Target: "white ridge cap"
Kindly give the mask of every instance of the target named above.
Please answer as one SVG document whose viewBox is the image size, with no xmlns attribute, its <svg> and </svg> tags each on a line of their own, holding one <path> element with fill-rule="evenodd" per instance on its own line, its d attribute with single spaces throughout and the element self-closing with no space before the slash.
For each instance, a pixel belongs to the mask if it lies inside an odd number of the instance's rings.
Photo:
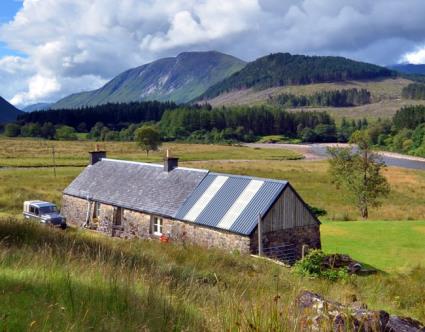
<svg viewBox="0 0 425 332">
<path fill-rule="evenodd" d="M 140 162 L 134 161 L 123 160 L 115 159 L 105 158 L 100 159 L 103 161 L 107 161 L 118 162 L 130 164 L 143 165 L 155 167 L 163 167 L 162 165 L 153 163 Z"/>
<path fill-rule="evenodd" d="M 141 162 L 124 160 L 107 158 L 102 158 L 101 161 L 108 161 L 125 163 L 129 164 L 144 165 L 149 166 L 158 167 L 162 168 L 163 166 L 162 164 L 152 163 Z M 179 167 L 181 166 L 174 168 L 175 169 L 185 170 L 201 172 L 209 172 L 209 170 L 205 169 L 190 168 L 186 167 Z"/>
</svg>

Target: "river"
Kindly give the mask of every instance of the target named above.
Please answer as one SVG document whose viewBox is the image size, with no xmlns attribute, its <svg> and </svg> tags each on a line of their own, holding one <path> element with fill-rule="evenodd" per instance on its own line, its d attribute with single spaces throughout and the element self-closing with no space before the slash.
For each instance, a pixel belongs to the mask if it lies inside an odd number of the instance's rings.
<svg viewBox="0 0 425 332">
<path fill-rule="evenodd" d="M 295 151 L 304 155 L 306 160 L 323 160 L 328 159 L 327 148 L 331 146 L 346 147 L 350 146 L 347 144 L 324 144 L 320 143 L 310 144 L 288 144 L 276 143 L 272 144 L 268 143 L 250 143 L 246 146 L 261 148 L 284 149 Z M 380 155 L 387 166 L 393 166 L 414 169 L 425 170 L 425 158 L 415 157 L 401 154 L 382 151 L 375 152 Z"/>
</svg>

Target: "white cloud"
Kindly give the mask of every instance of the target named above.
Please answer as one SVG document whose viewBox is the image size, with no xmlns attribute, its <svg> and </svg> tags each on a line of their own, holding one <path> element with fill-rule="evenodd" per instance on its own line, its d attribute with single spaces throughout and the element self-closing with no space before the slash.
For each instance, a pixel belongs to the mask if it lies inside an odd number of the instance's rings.
<svg viewBox="0 0 425 332">
<path fill-rule="evenodd" d="M 310 54 L 336 54 L 379 63 L 393 63 L 403 59 L 414 62 L 425 62 L 425 51 L 416 47 L 425 44 L 425 22 L 422 17 L 425 10 L 425 0 L 256 0 L 112 0 L 24 0 L 23 7 L 12 21 L 0 27 L 0 39 L 10 48 L 26 55 L 0 58 L 0 94 L 16 103 L 25 104 L 40 101 L 52 101 L 68 94 L 98 87 L 120 72 L 163 56 L 173 56 L 182 51 L 216 49 L 248 60 L 273 52 L 286 52 Z"/>
<path fill-rule="evenodd" d="M 403 57 L 401 61 L 406 62 L 414 64 L 424 64 L 425 62 L 425 47 L 422 48 L 415 51 L 406 53 Z"/>
</svg>

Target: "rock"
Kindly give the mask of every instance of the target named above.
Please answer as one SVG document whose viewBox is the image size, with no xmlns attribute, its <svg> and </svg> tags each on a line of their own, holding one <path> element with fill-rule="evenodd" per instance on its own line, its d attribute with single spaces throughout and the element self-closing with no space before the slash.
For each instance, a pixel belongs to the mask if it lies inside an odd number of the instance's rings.
<svg viewBox="0 0 425 332">
<path fill-rule="evenodd" d="M 417 321 L 413 319 L 405 317 L 391 316 L 386 326 L 385 332 L 425 332 L 425 328 L 424 325 Z"/>
<path fill-rule="evenodd" d="M 359 302 L 355 302 L 348 306 L 343 305 L 337 302 L 326 300 L 318 294 L 303 290 L 297 298 L 296 302 L 297 306 L 300 311 L 300 320 L 301 328 L 306 330 L 343 332 L 347 331 L 362 332 L 425 332 L 424 326 L 419 322 L 410 318 L 391 316 L 385 311 L 380 311 L 368 310 L 367 307 Z"/>
</svg>

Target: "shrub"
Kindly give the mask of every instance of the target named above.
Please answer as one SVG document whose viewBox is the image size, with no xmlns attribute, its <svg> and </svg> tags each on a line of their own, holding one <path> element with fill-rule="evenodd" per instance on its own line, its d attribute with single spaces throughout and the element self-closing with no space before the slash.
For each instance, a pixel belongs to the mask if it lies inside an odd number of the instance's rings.
<svg viewBox="0 0 425 332">
<path fill-rule="evenodd" d="M 5 136 L 10 137 L 16 137 L 20 135 L 20 131 L 21 131 L 20 127 L 18 124 L 10 123 L 5 126 L 5 130 L 4 132 Z"/>
<path fill-rule="evenodd" d="M 317 217 L 323 216 L 327 215 L 327 211 L 324 209 L 317 207 L 313 207 L 315 206 L 308 205 L 308 207 L 313 214 Z"/>
<path fill-rule="evenodd" d="M 327 256 L 323 251 L 319 250 L 311 250 L 309 254 L 295 264 L 293 268 L 295 272 L 300 275 L 305 277 L 322 278 L 332 281 L 336 281 L 339 279 L 346 279 L 348 276 L 348 272 L 346 268 L 330 268 L 326 267 L 323 263 Z"/>
<path fill-rule="evenodd" d="M 75 129 L 69 126 L 62 126 L 56 129 L 56 139 L 61 140 L 77 140 L 77 137 Z"/>
</svg>

